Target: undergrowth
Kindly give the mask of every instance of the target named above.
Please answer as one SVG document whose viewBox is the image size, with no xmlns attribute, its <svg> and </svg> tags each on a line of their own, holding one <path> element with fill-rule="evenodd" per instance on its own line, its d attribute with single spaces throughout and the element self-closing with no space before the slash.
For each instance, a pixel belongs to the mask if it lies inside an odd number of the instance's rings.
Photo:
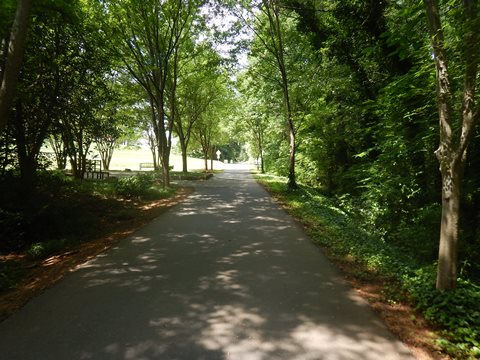
<svg viewBox="0 0 480 360">
<path fill-rule="evenodd" d="M 379 276 L 391 279 L 398 286 L 396 293 L 407 292 L 409 301 L 433 324 L 442 328 L 438 344 L 445 352 L 458 359 L 473 359 L 480 358 L 480 287 L 467 278 L 459 278 L 457 290 L 447 292 L 438 292 L 435 288 L 435 266 L 422 263 L 415 255 L 393 245 L 384 237 L 362 227 L 358 220 L 343 210 L 334 199 L 328 198 L 315 189 L 303 186 L 294 191 L 287 191 L 285 178 L 257 174 L 257 180 L 261 183 L 275 196 L 286 205 L 291 214 L 305 224 L 312 239 L 320 245 L 327 248 L 330 253 L 337 257 L 349 257 L 367 266 L 371 271 Z"/>
<path fill-rule="evenodd" d="M 175 193 L 175 188 L 163 188 L 156 173 L 150 173 L 103 180 L 76 180 L 59 172 L 43 172 L 38 174 L 38 180 L 35 188 L 27 202 L 18 200 L 22 198 L 18 178 L 14 173 L 0 179 L 0 255 L 12 253 L 25 254 L 28 261 L 34 261 L 44 259 L 73 245 L 86 241 L 103 231 L 105 223 L 128 221 L 138 215 L 134 204 L 140 201 L 150 201 L 169 197 Z M 24 274 L 21 261 L 0 260 L 0 291 L 12 288 Z"/>
</svg>

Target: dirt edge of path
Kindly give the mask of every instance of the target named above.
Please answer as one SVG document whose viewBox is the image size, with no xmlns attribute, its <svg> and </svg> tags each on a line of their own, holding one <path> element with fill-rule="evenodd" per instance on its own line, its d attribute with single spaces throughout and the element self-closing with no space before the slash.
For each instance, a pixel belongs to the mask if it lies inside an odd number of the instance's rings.
<svg viewBox="0 0 480 360">
<path fill-rule="evenodd" d="M 177 189 L 176 194 L 169 198 L 135 204 L 139 215 L 130 221 L 125 222 L 119 227 L 117 223 L 107 224 L 101 236 L 66 249 L 61 252 L 40 261 L 26 261 L 24 255 L 16 255 L 24 263 L 27 273 L 23 280 L 14 288 L 0 294 L 0 322 L 4 320 L 27 303 L 32 298 L 57 283 L 67 274 L 76 270 L 79 266 L 92 259 L 101 253 L 109 249 L 121 240 L 130 235 L 169 209 L 185 200 L 194 190 L 189 187 L 182 187 Z"/>
</svg>

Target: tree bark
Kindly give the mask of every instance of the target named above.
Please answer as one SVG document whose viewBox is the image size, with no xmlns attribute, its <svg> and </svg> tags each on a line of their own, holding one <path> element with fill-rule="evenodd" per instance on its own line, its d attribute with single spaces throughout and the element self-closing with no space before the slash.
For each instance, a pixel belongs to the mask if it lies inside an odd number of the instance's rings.
<svg viewBox="0 0 480 360">
<path fill-rule="evenodd" d="M 181 144 L 182 158 L 182 171 L 185 175 L 186 174 L 188 173 L 188 169 L 187 152 L 187 148 L 186 144 Z"/>
<path fill-rule="evenodd" d="M 464 60 L 465 78 L 461 116 L 461 131 L 458 137 L 455 136 L 452 124 L 453 118 L 453 92 L 450 82 L 443 30 L 437 0 L 424 0 L 432 46 L 434 51 L 437 85 L 437 97 L 440 131 L 440 144 L 435 153 L 440 164 L 440 169 L 442 180 L 442 210 L 436 288 L 441 291 L 455 289 L 457 281 L 458 241 L 460 210 L 461 186 L 468 145 L 473 134 L 474 125 L 478 120 L 478 112 L 475 108 L 475 96 L 478 61 L 478 39 L 477 32 L 474 26 L 477 15 L 475 0 L 463 0 L 466 27 Z"/>
<path fill-rule="evenodd" d="M 16 15 L 12 27 L 7 52 L 4 72 L 1 78 L 0 91 L 0 132 L 3 132 L 7 123 L 8 114 L 15 92 L 26 43 L 26 38 L 30 17 L 33 0 L 18 0 Z"/>
<path fill-rule="evenodd" d="M 204 169 L 206 173 L 208 170 L 208 157 L 205 153 L 205 150 L 204 152 L 204 165 L 205 169 Z"/>
<path fill-rule="evenodd" d="M 12 124 L 15 132 L 16 148 L 20 171 L 20 177 L 22 185 L 23 195 L 30 196 L 34 185 L 35 171 L 36 167 L 34 161 L 34 159 L 29 156 L 27 140 L 25 134 L 25 129 L 23 109 L 23 105 L 20 100 L 16 102 L 14 120 Z"/>
<path fill-rule="evenodd" d="M 460 201 L 461 179 L 460 173 L 462 172 L 454 166 L 451 166 L 449 171 L 442 172 L 442 209 L 440 235 L 438 262 L 438 267 L 436 284 L 437 290 L 448 290 L 456 287 L 457 275 L 458 232 Z"/>
</svg>

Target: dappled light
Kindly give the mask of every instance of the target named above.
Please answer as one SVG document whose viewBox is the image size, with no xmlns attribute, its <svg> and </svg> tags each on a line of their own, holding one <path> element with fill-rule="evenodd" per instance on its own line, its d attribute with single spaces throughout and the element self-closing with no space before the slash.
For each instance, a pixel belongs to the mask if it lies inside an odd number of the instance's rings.
<svg viewBox="0 0 480 360">
<path fill-rule="evenodd" d="M 343 281 L 308 240 L 295 222 L 290 219 L 251 178 L 247 172 L 231 172 L 198 186 L 196 193 L 172 211 L 165 214 L 112 250 L 88 262 L 71 277 L 52 290 L 54 302 L 39 297 L 37 306 L 57 308 L 58 318 L 51 319 L 49 326 L 57 332 L 73 333 L 61 319 L 67 317 L 75 324 L 73 334 L 79 341 L 68 346 L 74 358 L 87 359 L 278 359 L 378 359 L 409 358 L 407 350 L 387 332 L 365 303 Z M 25 331 L 42 342 L 45 335 L 39 326 Z M 49 336 L 53 352 L 62 351 L 61 338 Z M 78 307 L 88 308 L 94 317 L 82 318 Z M 64 302 L 71 305 L 67 307 L 55 305 Z"/>
<path fill-rule="evenodd" d="M 70 312 L 59 303 L 46 312 L 68 318 L 80 340 L 73 350 L 78 358 L 313 359 L 382 357 L 384 343 L 390 353 L 403 353 L 367 312 L 364 302 L 348 289 L 304 233 L 342 270 L 350 283 L 361 283 L 359 293 L 375 282 L 383 305 L 407 304 L 414 318 L 425 317 L 437 341 L 417 340 L 421 322 L 412 321 L 400 330 L 382 312 L 385 322 L 407 345 L 460 358 L 480 357 L 480 260 L 480 151 L 479 121 L 480 5 L 479 1 L 255 0 L 227 1 L 215 0 L 1 0 L 0 9 L 0 320 L 78 267 Z M 276 206 L 263 190 L 255 186 L 249 172 L 255 167 L 256 177 L 283 207 Z M 185 202 L 118 245 L 114 245 L 189 196 Z M 80 316 L 85 306 L 99 317 L 89 322 Z M 62 338 L 66 328 L 48 327 L 52 337 Z M 29 333 L 41 347 L 40 327 L 33 327 Z M 104 335 L 97 337 L 85 330 L 97 327 Z M 70 350 L 67 344 L 58 343 L 58 352 Z M 99 322 L 115 317 L 111 328 Z M 347 307 L 355 316 L 343 316 Z M 113 251 L 92 259 L 109 248 Z"/>
</svg>

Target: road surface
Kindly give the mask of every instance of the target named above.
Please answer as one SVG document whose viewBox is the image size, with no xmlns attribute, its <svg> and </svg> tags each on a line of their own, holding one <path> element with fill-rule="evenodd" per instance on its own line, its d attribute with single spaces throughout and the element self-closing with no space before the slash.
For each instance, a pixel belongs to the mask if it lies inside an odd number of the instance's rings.
<svg viewBox="0 0 480 360">
<path fill-rule="evenodd" d="M 111 250 L 94 259 L 30 302 L 22 309 L 0 324 L 0 358 L 9 360 L 86 359 L 180 359 L 208 360 L 223 359 L 261 360 L 274 359 L 300 360 L 327 359 L 369 359 L 388 360 L 413 358 L 405 346 L 392 335 L 366 304 L 351 290 L 299 227 L 252 178 L 248 171 L 230 170 L 208 181 L 196 183 L 196 191 L 183 203 L 173 208 Z"/>
</svg>

